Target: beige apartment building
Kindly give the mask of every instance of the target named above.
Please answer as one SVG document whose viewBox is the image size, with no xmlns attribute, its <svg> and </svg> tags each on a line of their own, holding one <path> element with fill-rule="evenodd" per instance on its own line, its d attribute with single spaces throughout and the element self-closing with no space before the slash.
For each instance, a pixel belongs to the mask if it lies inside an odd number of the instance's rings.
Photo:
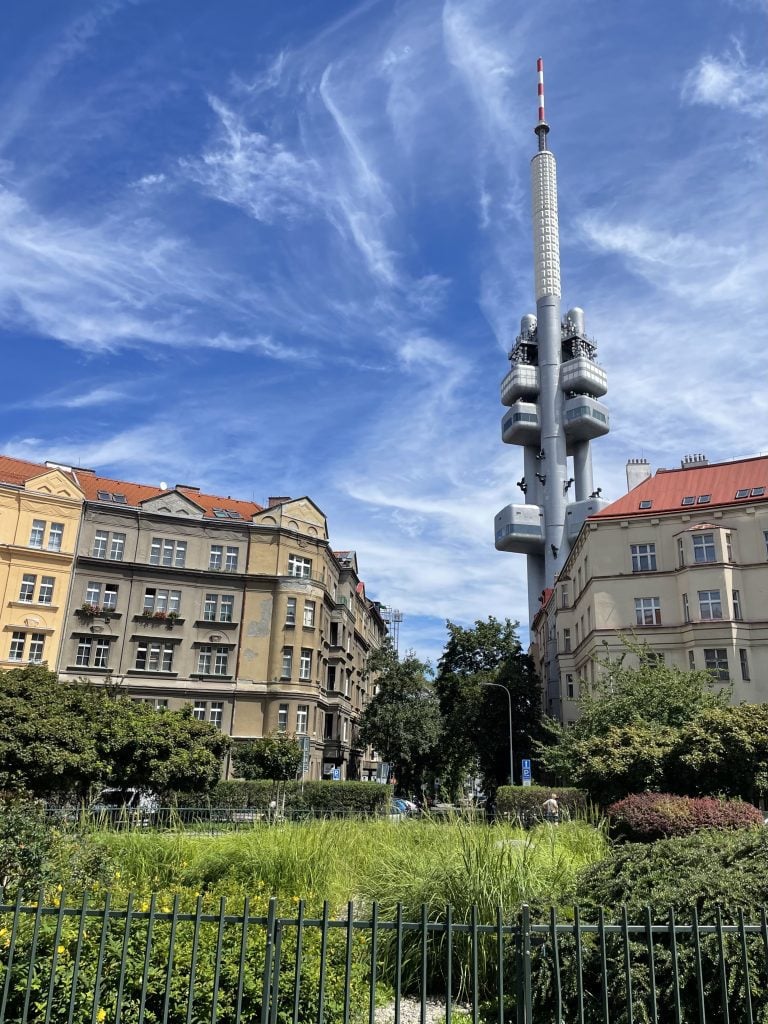
<svg viewBox="0 0 768 1024">
<path fill-rule="evenodd" d="M 304 778 L 376 779 L 379 760 L 358 742 L 358 721 L 375 685 L 365 672 L 369 652 L 381 644 L 387 632 L 377 603 L 367 599 L 354 552 L 333 551 L 324 514 L 309 498 L 270 498 L 267 505 L 201 493 L 196 486 L 155 487 L 107 478 L 87 469 L 36 465 L 0 458 L 0 477 L 12 482 L 0 485 L 0 585 L 3 595 L 1 665 L 44 661 L 65 680 L 88 678 L 165 709 L 191 705 L 194 717 L 207 720 L 238 741 L 280 731 L 298 736 L 304 749 Z"/>
<path fill-rule="evenodd" d="M 582 688 L 595 680 L 600 670 L 595 659 L 623 652 L 621 636 L 632 636 L 647 644 L 668 663 L 683 668 L 706 669 L 733 688 L 733 703 L 760 703 L 768 701 L 768 456 L 710 465 L 701 455 L 685 458 L 680 469 L 658 471 L 652 476 L 644 460 L 633 460 L 628 466 L 629 493 L 587 519 L 553 588 L 542 595 L 542 606 L 533 623 L 532 652 L 541 678 L 546 713 L 567 723 L 578 716 L 577 701 Z"/>
</svg>

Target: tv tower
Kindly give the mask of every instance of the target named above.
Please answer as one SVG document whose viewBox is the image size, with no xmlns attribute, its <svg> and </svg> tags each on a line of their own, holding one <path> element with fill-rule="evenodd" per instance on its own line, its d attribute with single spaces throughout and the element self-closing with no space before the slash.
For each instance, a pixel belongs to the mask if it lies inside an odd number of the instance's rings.
<svg viewBox="0 0 768 1024">
<path fill-rule="evenodd" d="M 583 309 L 574 306 L 562 319 L 556 169 L 554 154 L 546 146 L 550 128 L 545 118 L 543 60 L 537 59 L 538 84 L 538 151 L 531 160 L 531 177 L 536 315 L 528 314 L 522 317 L 520 333 L 509 355 L 511 368 L 501 383 L 501 402 L 508 408 L 502 419 L 502 441 L 524 448 L 524 476 L 517 482 L 525 497 L 525 504 L 509 504 L 495 516 L 495 545 L 498 550 L 526 554 L 530 622 L 536 617 L 543 589 L 553 586 L 586 517 L 607 505 L 594 488 L 590 440 L 609 431 L 609 412 L 599 398 L 607 392 L 607 374 L 596 362 L 596 346 L 585 334 Z"/>
</svg>

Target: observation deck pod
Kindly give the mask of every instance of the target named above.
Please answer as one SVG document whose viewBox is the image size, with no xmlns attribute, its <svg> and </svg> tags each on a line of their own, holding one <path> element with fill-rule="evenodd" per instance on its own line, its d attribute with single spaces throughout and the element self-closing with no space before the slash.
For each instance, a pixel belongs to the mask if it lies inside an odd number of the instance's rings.
<svg viewBox="0 0 768 1024">
<path fill-rule="evenodd" d="M 539 411 L 537 403 L 519 401 L 512 403 L 511 410 L 502 417 L 502 440 L 506 443 L 522 445 L 539 443 L 540 433 L 540 422 Z"/>
<path fill-rule="evenodd" d="M 566 437 L 568 442 L 587 440 L 609 433 L 610 423 L 608 409 L 604 404 L 586 395 L 580 394 L 566 400 L 564 404 L 564 420 Z"/>
<path fill-rule="evenodd" d="M 537 554 L 543 552 L 544 542 L 544 529 L 543 510 L 540 506 L 531 504 L 512 504 L 505 507 L 494 518 L 495 540 L 496 550 L 526 554 Z"/>
<path fill-rule="evenodd" d="M 501 403 L 506 406 L 512 406 L 519 398 L 535 398 L 539 392 L 539 372 L 537 366 L 520 363 L 514 365 L 508 374 L 503 379 L 501 385 Z"/>
<path fill-rule="evenodd" d="M 586 518 L 597 513 L 611 503 L 605 499 L 592 497 L 588 499 L 568 504 L 566 508 L 566 527 L 568 540 L 571 544 L 575 542 Z"/>
<path fill-rule="evenodd" d="M 562 390 L 568 392 L 584 392 L 595 397 L 602 397 L 607 391 L 607 376 L 605 371 L 587 356 L 581 355 L 565 361 L 561 364 L 560 375 L 560 385 Z"/>
</svg>

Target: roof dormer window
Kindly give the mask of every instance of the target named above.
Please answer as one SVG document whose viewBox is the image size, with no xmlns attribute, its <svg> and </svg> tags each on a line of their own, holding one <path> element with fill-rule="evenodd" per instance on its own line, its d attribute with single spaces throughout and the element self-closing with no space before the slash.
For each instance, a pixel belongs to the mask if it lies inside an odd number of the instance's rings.
<svg viewBox="0 0 768 1024">
<path fill-rule="evenodd" d="M 763 496 L 765 493 L 765 486 L 758 486 L 760 487 L 755 487 L 751 489 L 751 496 L 754 497 Z"/>
<path fill-rule="evenodd" d="M 684 496 L 681 502 L 681 506 L 690 506 L 695 504 L 696 500 L 696 496 Z"/>
<path fill-rule="evenodd" d="M 697 504 L 706 504 L 711 501 L 711 497 L 710 493 L 705 495 L 699 495 L 697 498 Z"/>
<path fill-rule="evenodd" d="M 644 499 L 639 502 L 639 509 L 643 510 L 644 509 L 651 509 L 653 504 L 652 500 L 648 499 Z"/>
<path fill-rule="evenodd" d="M 750 492 L 750 488 L 741 488 L 736 491 L 735 498 L 738 499 L 744 498 L 749 496 Z"/>
</svg>

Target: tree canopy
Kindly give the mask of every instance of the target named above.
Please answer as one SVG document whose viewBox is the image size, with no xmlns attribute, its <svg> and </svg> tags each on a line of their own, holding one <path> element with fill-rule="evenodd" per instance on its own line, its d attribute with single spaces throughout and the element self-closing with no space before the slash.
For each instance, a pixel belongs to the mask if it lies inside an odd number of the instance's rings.
<svg viewBox="0 0 768 1024">
<path fill-rule="evenodd" d="M 173 789 L 204 790 L 215 784 L 220 775 L 222 759 L 230 740 L 209 724 L 193 720 L 190 707 L 179 711 L 157 711 L 149 705 L 87 683 L 63 683 L 43 666 L 27 666 L 0 673 L 0 789 L 21 789 L 43 798 L 72 796 L 84 800 L 93 786 L 101 784 L 123 788 L 131 787 L 162 792 Z"/>
<path fill-rule="evenodd" d="M 303 756 L 302 748 L 296 738 L 287 734 L 278 733 L 258 739 L 236 744 L 233 748 L 232 756 L 235 773 L 240 779 L 257 780 L 263 779 L 279 781 L 286 781 L 296 779 L 302 764 Z"/>
</svg>

